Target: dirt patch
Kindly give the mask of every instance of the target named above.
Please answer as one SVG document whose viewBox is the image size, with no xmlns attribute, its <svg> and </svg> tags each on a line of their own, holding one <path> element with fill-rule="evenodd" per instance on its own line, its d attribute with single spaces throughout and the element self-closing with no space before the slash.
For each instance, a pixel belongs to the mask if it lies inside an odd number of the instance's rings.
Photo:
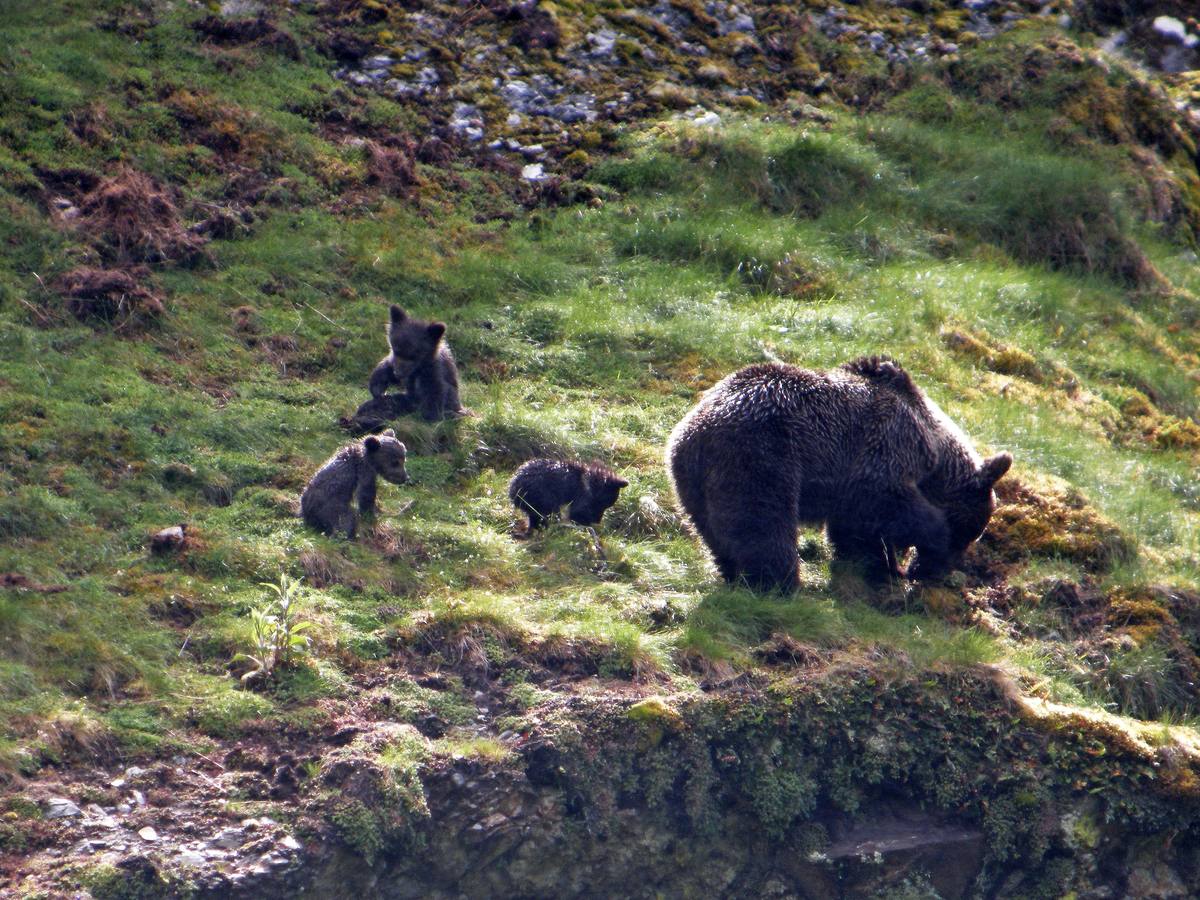
<svg viewBox="0 0 1200 900">
<path fill-rule="evenodd" d="M 255 188 L 261 183 L 261 171 L 272 169 L 285 152 L 280 136 L 263 125 L 262 121 L 250 111 L 235 105 L 222 103 L 208 91 L 176 90 L 162 101 L 172 112 L 188 139 L 211 149 L 218 157 L 218 169 L 233 168 L 232 163 L 241 163 L 254 171 L 246 177 Z M 251 202 L 246 190 L 232 187 L 225 192 L 244 202 Z"/>
<path fill-rule="evenodd" d="M 366 141 L 364 146 L 367 156 L 367 183 L 378 187 L 386 193 L 397 197 L 408 197 L 411 191 L 419 182 L 415 167 L 417 146 L 415 141 L 406 137 L 393 137 L 387 144 L 371 140 Z"/>
<path fill-rule="evenodd" d="M 999 482 L 996 489 L 999 505 L 977 547 L 979 560 L 991 568 L 1036 557 L 1065 559 L 1080 565 L 1089 572 L 1110 571 L 1117 563 L 1135 558 L 1136 544 L 1112 522 L 1096 511 L 1078 491 L 1044 482 L 1036 485 L 1008 476 Z"/>
<path fill-rule="evenodd" d="M 292 59 L 299 59 L 299 48 L 295 39 L 288 33 L 279 29 L 265 17 L 233 19 L 211 14 L 195 22 L 192 27 L 206 38 L 210 43 L 229 46 L 250 45 L 254 47 L 272 49 Z"/>
<path fill-rule="evenodd" d="M 126 269 L 105 269 L 81 266 L 64 273 L 54 283 L 55 290 L 65 297 L 67 310 L 79 321 L 111 324 L 117 332 L 137 329 L 152 323 L 165 313 L 164 301 L 146 285 L 150 280 L 149 270 L 142 265 Z"/>
<path fill-rule="evenodd" d="M 65 585 L 45 585 L 29 578 L 19 573 L 6 572 L 0 574 L 0 589 L 29 591 L 37 593 L 49 594 L 65 592 L 70 588 Z"/>
<path fill-rule="evenodd" d="M 78 229 L 93 238 L 107 262 L 123 266 L 144 263 L 171 262 L 192 262 L 201 256 L 206 239 L 182 227 L 176 206 L 169 192 L 148 176 L 132 168 L 124 168 L 114 176 L 104 179 L 83 197 L 78 220 Z"/>
</svg>

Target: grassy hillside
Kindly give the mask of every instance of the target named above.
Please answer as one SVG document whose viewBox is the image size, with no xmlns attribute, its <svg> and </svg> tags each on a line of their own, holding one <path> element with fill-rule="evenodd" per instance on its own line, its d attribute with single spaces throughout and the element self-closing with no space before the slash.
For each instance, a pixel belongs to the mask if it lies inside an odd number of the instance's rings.
<svg viewBox="0 0 1200 900">
<path fill-rule="evenodd" d="M 652 102 L 625 121 L 535 126 L 553 139 L 549 180 L 522 178 L 524 159 L 445 130 L 454 95 L 416 103 L 336 79 L 338 36 L 387 45 L 372 3 L 301 5 L 246 20 L 180 4 L 3 4 L 0 38 L 0 776 L 16 790 L 84 763 L 224 753 L 245 735 L 325 732 L 363 716 L 362 691 L 388 677 L 392 720 L 443 722 L 426 753 L 504 758 L 550 707 L 593 675 L 616 696 L 688 697 L 747 678 L 792 678 L 806 658 L 820 669 L 937 679 L 990 663 L 1027 698 L 1078 715 L 1166 744 L 1189 741 L 1200 681 L 1200 339 L 1196 136 L 1159 87 L 1049 22 L 1031 22 L 858 92 L 867 60 L 843 67 L 822 100 L 780 83 L 743 102 L 701 80 L 694 89 L 716 118 Z M 1004 505 L 965 568 L 945 583 L 872 591 L 851 577 L 831 578 L 823 536 L 802 537 L 802 592 L 773 598 L 722 586 L 676 514 L 661 459 L 665 436 L 705 388 L 736 367 L 766 358 L 825 368 L 867 352 L 895 356 L 985 451 L 1010 450 L 1017 463 L 998 489 Z M 313 470 L 349 436 L 337 424 L 364 399 L 390 302 L 447 322 L 472 418 L 432 426 L 408 417 L 393 423 L 409 450 L 410 485 L 381 487 L 378 520 L 354 543 L 313 534 L 296 517 L 299 492 Z M 632 483 L 600 528 L 601 547 L 569 524 L 528 543 L 514 541 L 505 483 L 522 460 L 545 453 L 603 459 Z M 309 654 L 256 689 L 242 689 L 253 619 L 283 575 L 301 579 L 301 617 L 315 623 Z M 0 852 L 21 853 L 53 841 L 51 832 L 14 814 L 0 829 Z M 180 521 L 188 525 L 185 548 L 162 558 L 148 553 L 149 534 Z M 479 684 L 502 696 L 502 718 L 475 719 Z M 421 666 L 446 675 L 433 689 L 401 677 Z M 254 36 L 221 32 L 221 21 L 263 23 Z M 595 11 L 561 5 L 562 26 Z"/>
</svg>

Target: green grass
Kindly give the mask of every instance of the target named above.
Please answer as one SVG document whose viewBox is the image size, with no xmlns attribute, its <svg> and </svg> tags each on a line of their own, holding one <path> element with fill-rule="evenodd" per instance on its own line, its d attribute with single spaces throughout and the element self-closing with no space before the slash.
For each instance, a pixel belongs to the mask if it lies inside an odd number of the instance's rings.
<svg viewBox="0 0 1200 900">
<path fill-rule="evenodd" d="M 322 137 L 314 112 L 335 101 L 326 62 L 305 49 L 298 61 L 269 55 L 231 79 L 197 48 L 184 11 L 169 11 L 141 42 L 26 9 L 0 27 L 0 208 L 0 510 L 0 569 L 64 591 L 0 590 L 0 760 L 15 760 L 41 721 L 70 713 L 140 750 L 180 737 L 226 738 L 260 719 L 289 715 L 350 691 L 354 672 L 386 658 L 395 639 L 458 663 L 466 656 L 510 673 L 533 659 L 580 658 L 604 677 L 670 680 L 686 689 L 698 663 L 752 667 L 755 648 L 779 633 L 846 660 L 891 655 L 919 668 L 1008 660 L 1034 668 L 1039 650 L 918 612 L 884 612 L 861 599 L 841 599 L 824 560 L 805 564 L 805 591 L 785 600 L 720 586 L 674 511 L 661 460 L 664 438 L 703 388 L 737 366 L 772 357 L 819 368 L 875 351 L 897 356 L 981 445 L 1013 452 L 1017 472 L 1063 477 L 1143 548 L 1110 583 L 1200 581 L 1200 499 L 1195 486 L 1196 451 L 1114 440 L 1102 424 L 1133 389 L 1180 418 L 1196 414 L 1195 345 L 1175 324 L 1196 313 L 1200 278 L 1174 237 L 1140 220 L 1130 175 L 1107 165 L 1115 149 L 1069 153 L 1042 138 L 1035 109 L 1002 122 L 1014 140 L 997 144 L 984 113 L 958 97 L 954 116 L 937 120 L 921 87 L 881 112 L 805 129 L 747 120 L 711 132 L 669 123 L 629 136 L 625 157 L 604 161 L 588 177 L 621 193 L 603 206 L 522 212 L 503 230 L 473 220 L 490 195 L 469 181 L 460 202 L 422 207 L 387 199 L 344 212 L 333 204 L 362 155 Z M 186 85 L 206 93 L 205 109 L 249 109 L 265 171 L 283 181 L 249 236 L 212 243 L 209 263 L 157 271 L 170 311 L 161 325 L 127 339 L 74 322 L 42 327 L 29 309 L 59 302 L 39 285 L 82 253 L 79 238 L 48 224 L 28 186 L 35 170 L 70 166 L 105 172 L 120 158 L 178 186 L 183 198 L 211 196 L 225 178 L 163 100 Z M 404 419 L 395 428 L 410 449 L 411 485 L 382 487 L 377 530 L 354 545 L 310 533 L 291 507 L 310 473 L 346 439 L 335 423 L 365 398 L 365 378 L 380 355 L 388 301 L 447 321 L 473 418 L 436 426 Z M 529 543 L 513 542 L 505 482 L 521 460 L 546 452 L 605 459 L 633 483 L 601 529 L 603 562 L 583 531 L 564 525 Z M 304 576 L 304 612 L 320 624 L 313 665 L 260 694 L 238 691 L 228 663 L 246 647 L 257 583 Z M 1086 680 L 1074 696 L 1152 718 L 1185 704 L 1153 681 L 1160 662 L 1153 646 Z M 946 346 L 941 332 L 962 327 L 1031 354 L 1043 379 L 1002 376 Z M 114 138 L 97 148 L 69 136 L 63 117 L 99 104 Z M 1131 291 L 1126 263 L 1143 251 L 1179 290 L 1173 295 Z M 274 354 L 234 333 L 229 312 L 245 303 L 256 308 L 262 337 L 287 338 L 292 349 Z M 147 535 L 186 520 L 196 541 L 179 559 L 150 558 Z M 408 686 L 396 693 L 407 716 L 430 709 L 459 725 L 467 710 Z M 405 109 L 376 97 L 361 115 L 404 123 Z M 1036 559 L 1026 576 L 1044 569 L 1081 579 L 1071 564 Z M 301 12 L 293 24 L 302 35 L 314 24 Z M 491 758 L 483 743 L 459 751 Z"/>
</svg>

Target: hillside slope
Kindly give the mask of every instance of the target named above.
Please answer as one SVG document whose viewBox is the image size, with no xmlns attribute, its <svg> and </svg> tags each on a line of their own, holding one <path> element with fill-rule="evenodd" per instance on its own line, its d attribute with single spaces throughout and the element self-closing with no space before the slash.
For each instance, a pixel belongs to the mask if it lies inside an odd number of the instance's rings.
<svg viewBox="0 0 1200 900">
<path fill-rule="evenodd" d="M 299 889 L 380 896 L 721 893 L 786 896 L 1185 896 L 1200 889 L 1200 745 L 1193 717 L 1200 691 L 1200 292 L 1197 86 L 1187 73 L 1155 73 L 1174 39 L 1148 23 L 1161 14 L 1200 34 L 1169 2 L 1133 22 L 1101 3 L 1031 8 L 1020 2 L 832 5 L 359 2 L 178 4 L 58 2 L 0 7 L 0 895 L 291 896 Z M 786 600 L 723 586 L 677 515 L 661 461 L 664 439 L 702 390 L 740 365 L 771 358 L 821 368 L 875 352 L 895 356 L 983 449 L 1013 453 L 994 520 L 962 570 L 943 583 L 876 589 L 835 570 L 819 532 L 801 538 L 802 591 Z M 447 323 L 471 417 L 432 426 L 409 416 L 390 423 L 409 449 L 410 484 L 380 487 L 380 513 L 355 543 L 311 533 L 296 516 L 309 475 L 349 437 L 392 303 Z M 593 537 L 567 524 L 518 542 L 505 484 L 519 463 L 539 453 L 603 459 L 632 483 Z M 257 617 L 291 578 L 312 645 L 291 664 L 245 685 Z M 149 536 L 181 522 L 183 545 L 155 555 Z"/>
</svg>

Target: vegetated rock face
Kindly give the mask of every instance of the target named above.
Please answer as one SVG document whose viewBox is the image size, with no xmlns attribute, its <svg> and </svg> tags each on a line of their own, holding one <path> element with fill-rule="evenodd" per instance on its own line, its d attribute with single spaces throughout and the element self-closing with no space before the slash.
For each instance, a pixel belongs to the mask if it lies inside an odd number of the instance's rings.
<svg viewBox="0 0 1200 900">
<path fill-rule="evenodd" d="M 201 897 L 352 896 L 398 898 L 480 896 L 690 896 L 830 898 L 892 896 L 901 889 L 944 898 L 1028 896 L 1034 890 L 1083 896 L 1189 896 L 1199 890 L 1200 750 L 1157 725 L 1137 725 L 1025 698 L 998 673 L 984 669 L 912 677 L 900 667 L 865 667 L 861 662 L 787 680 L 742 684 L 704 695 L 636 700 L 563 695 L 535 710 L 540 724 L 527 734 L 495 738 L 496 759 L 430 753 L 431 745 L 413 726 L 367 721 L 303 749 L 321 760 L 316 776 L 302 779 L 295 840 L 268 817 L 206 833 L 200 819 L 178 840 L 163 825 L 129 857 L 110 856 L 106 872 L 146 867 L 147 896 L 171 896 L 184 883 Z M 222 782 L 270 769 L 279 754 L 226 753 Z M 110 830 L 108 844 L 130 844 Z"/>
</svg>

